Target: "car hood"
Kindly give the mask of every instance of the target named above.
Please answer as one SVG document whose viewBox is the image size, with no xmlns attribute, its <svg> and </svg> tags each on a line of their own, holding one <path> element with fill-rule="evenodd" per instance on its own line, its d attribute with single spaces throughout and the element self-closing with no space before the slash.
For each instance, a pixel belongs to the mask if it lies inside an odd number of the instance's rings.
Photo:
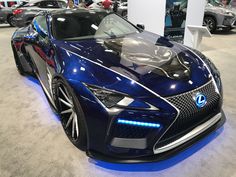
<svg viewBox="0 0 236 177">
<path fill-rule="evenodd" d="M 231 9 L 223 7 L 208 5 L 207 5 L 205 9 L 205 11 L 211 11 L 217 13 L 224 14 L 228 15 L 227 14 L 233 13 L 234 15 L 234 13 Z"/>
<path fill-rule="evenodd" d="M 141 32 L 143 33 L 132 34 L 114 39 L 97 39 L 78 41 L 68 41 L 60 44 L 65 49 L 81 55 L 81 51 L 83 51 L 83 56 L 94 62 L 107 68 L 122 76 L 139 83 L 164 97 L 179 94 L 196 88 L 204 84 L 210 80 L 210 74 L 201 59 L 195 55 L 187 48 L 179 44 L 170 41 L 164 38 L 149 32 Z M 102 76 L 106 78 L 110 76 Z"/>
</svg>

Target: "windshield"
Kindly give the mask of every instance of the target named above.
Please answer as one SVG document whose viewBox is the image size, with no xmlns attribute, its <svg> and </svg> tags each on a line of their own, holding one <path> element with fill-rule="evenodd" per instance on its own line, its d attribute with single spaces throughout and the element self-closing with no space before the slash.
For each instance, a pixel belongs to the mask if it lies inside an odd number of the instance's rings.
<svg viewBox="0 0 236 177">
<path fill-rule="evenodd" d="M 130 34 L 139 32 L 137 28 L 125 20 L 118 16 L 114 14 L 103 12 L 98 12 L 94 13 L 88 12 L 81 12 L 77 13 L 58 14 L 53 16 L 52 29 L 53 36 L 57 39 L 62 40 L 73 40 L 105 38 L 115 38 L 124 36 Z"/>
<path fill-rule="evenodd" d="M 236 8 L 236 0 L 231 0 L 229 4 L 230 5 L 235 8 Z"/>
<path fill-rule="evenodd" d="M 208 0 L 208 4 L 209 3 L 214 6 L 223 6 L 223 4 L 218 0 Z"/>
</svg>

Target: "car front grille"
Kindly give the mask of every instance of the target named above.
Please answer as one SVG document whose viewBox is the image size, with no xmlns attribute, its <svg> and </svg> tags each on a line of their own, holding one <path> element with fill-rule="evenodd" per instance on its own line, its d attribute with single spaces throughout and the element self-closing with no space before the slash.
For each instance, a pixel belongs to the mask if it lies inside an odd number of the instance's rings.
<svg viewBox="0 0 236 177">
<path fill-rule="evenodd" d="M 180 110 L 179 115 L 175 122 L 173 123 L 169 129 L 160 140 L 158 144 L 157 145 L 170 143 L 174 139 L 189 130 L 206 121 L 210 119 L 211 117 L 210 115 L 218 110 L 221 103 L 220 102 L 220 96 L 217 92 L 214 85 L 213 81 L 209 81 L 209 82 L 201 87 L 198 88 L 189 92 L 174 96 L 166 98 L 172 104 Z M 205 106 L 199 109 L 196 105 L 194 98 L 198 93 L 201 93 L 205 95 L 207 99 L 207 102 Z"/>
<path fill-rule="evenodd" d="M 148 136 L 151 132 L 152 132 L 157 130 L 155 128 L 141 127 L 125 125 L 116 125 L 113 130 L 113 136 L 119 138 L 144 138 Z"/>
</svg>

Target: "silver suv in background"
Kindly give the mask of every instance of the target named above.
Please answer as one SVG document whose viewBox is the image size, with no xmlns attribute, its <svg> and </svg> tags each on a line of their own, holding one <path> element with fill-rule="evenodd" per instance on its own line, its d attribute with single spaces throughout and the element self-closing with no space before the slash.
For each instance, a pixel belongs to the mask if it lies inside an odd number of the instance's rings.
<svg viewBox="0 0 236 177">
<path fill-rule="evenodd" d="M 203 25 L 208 27 L 209 31 L 212 33 L 213 33 L 218 29 L 222 29 L 226 31 L 229 31 L 235 28 L 235 26 L 236 16 L 234 12 L 229 9 L 223 7 L 219 5 L 220 6 L 215 6 L 212 4 L 212 0 L 206 0 L 206 5 L 204 17 Z"/>
<path fill-rule="evenodd" d="M 63 0 L 33 0 L 31 1 L 30 1 L 26 4 L 20 7 L 16 8 L 13 12 L 15 23 L 16 26 L 18 27 L 22 27 L 27 25 L 32 22 L 33 19 L 39 12 L 44 11 L 49 11 L 62 9 L 66 9 L 67 7 L 67 1 Z"/>
</svg>

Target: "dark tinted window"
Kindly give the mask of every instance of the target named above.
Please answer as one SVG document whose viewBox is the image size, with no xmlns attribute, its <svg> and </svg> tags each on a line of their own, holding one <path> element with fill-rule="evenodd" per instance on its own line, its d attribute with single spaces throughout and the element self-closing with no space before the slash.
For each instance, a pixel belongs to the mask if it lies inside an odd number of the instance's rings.
<svg viewBox="0 0 236 177">
<path fill-rule="evenodd" d="M 7 1 L 7 6 L 10 7 L 18 3 L 15 1 L 9 1 L 8 3 Z"/>
<path fill-rule="evenodd" d="M 0 2 L 0 4 L 4 7 L 5 7 L 5 3 L 4 2 Z"/>
<path fill-rule="evenodd" d="M 19 5 L 16 7 L 21 7 L 27 4 L 29 2 L 25 1 L 21 1 Z"/>
<path fill-rule="evenodd" d="M 38 4 L 39 3 L 35 3 L 29 2 L 30 3 L 26 3 L 23 5 L 19 5 L 22 7 L 26 7 L 37 6 Z"/>
<path fill-rule="evenodd" d="M 66 3 L 62 1 L 44 1 L 40 2 L 38 6 L 42 8 L 65 8 L 66 7 Z"/>
<path fill-rule="evenodd" d="M 52 24 L 53 28 L 52 29 L 54 37 L 58 39 L 73 40 L 87 39 L 96 38 L 114 38 L 122 36 L 129 34 L 138 32 L 137 28 L 118 16 L 114 14 L 110 14 L 105 12 L 94 13 L 84 12 L 78 13 L 70 13 L 54 15 Z"/>
</svg>

